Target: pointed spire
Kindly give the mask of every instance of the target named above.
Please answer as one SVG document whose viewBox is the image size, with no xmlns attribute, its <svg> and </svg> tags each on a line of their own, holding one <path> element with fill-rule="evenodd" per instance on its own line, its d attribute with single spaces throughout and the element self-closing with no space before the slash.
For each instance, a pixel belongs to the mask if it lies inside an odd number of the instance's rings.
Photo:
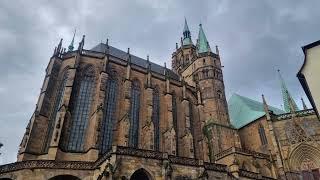
<svg viewBox="0 0 320 180">
<path fill-rule="evenodd" d="M 299 110 L 295 102 L 291 96 L 282 77 L 279 69 L 278 72 L 281 85 L 282 97 L 283 95 L 284 110 L 287 112 L 292 112 L 292 110 L 290 106 L 292 105 L 294 110 L 296 111 Z"/>
<path fill-rule="evenodd" d="M 151 64 L 149 60 L 149 55 L 147 55 L 147 70 L 150 71 L 151 71 Z"/>
<path fill-rule="evenodd" d="M 304 111 L 305 110 L 307 110 L 308 109 L 305 103 L 303 98 L 301 98 L 302 103 Z"/>
<path fill-rule="evenodd" d="M 190 32 L 188 26 L 186 18 L 185 17 L 184 28 L 183 32 Z"/>
<path fill-rule="evenodd" d="M 189 30 L 186 18 L 185 19 L 183 32 L 183 36 L 182 45 L 188 45 L 193 44 L 192 42 L 190 30 Z"/>
<path fill-rule="evenodd" d="M 166 62 L 164 62 L 164 69 L 163 72 L 164 70 L 163 74 L 165 75 L 166 78 L 167 76 L 167 69 Z"/>
<path fill-rule="evenodd" d="M 61 49 L 62 51 L 61 47 L 62 49 L 62 44 L 63 38 L 61 38 L 57 48 L 57 51 L 55 52 L 59 53 L 60 53 Z"/>
<path fill-rule="evenodd" d="M 210 46 L 208 42 L 205 34 L 202 27 L 202 24 L 200 24 L 199 27 L 199 31 L 197 43 L 197 49 L 198 53 L 202 53 L 207 52 L 210 50 Z"/>
<path fill-rule="evenodd" d="M 216 48 L 216 54 L 219 55 L 219 49 L 217 45 L 215 46 Z"/>
<path fill-rule="evenodd" d="M 128 58 L 127 62 L 130 66 L 131 64 L 131 59 L 130 48 L 128 48 L 127 51 Z"/>
<path fill-rule="evenodd" d="M 82 49 L 83 50 L 85 39 L 85 35 L 83 35 L 81 42 L 79 44 L 78 49 L 81 54 Z"/>
<path fill-rule="evenodd" d="M 68 47 L 68 51 L 73 51 L 74 47 L 74 40 L 76 32 L 76 29 L 75 29 L 72 40 L 69 46 Z"/>
<path fill-rule="evenodd" d="M 264 110 L 266 114 L 267 120 L 270 120 L 270 117 L 269 108 L 265 99 L 264 95 L 262 93 L 262 98 L 263 102 Z"/>
</svg>

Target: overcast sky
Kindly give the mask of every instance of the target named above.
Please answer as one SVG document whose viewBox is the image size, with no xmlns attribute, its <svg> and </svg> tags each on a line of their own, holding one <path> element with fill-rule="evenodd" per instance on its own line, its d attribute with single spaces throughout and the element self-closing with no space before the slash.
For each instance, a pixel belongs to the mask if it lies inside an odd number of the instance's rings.
<svg viewBox="0 0 320 180">
<path fill-rule="evenodd" d="M 241 0 L 236 1 L 226 0 L 195 0 L 191 1 L 179 0 L 117 0 L 93 1 L 79 0 L 74 2 L 58 1 L 48 1 L 0 0 L 0 6 L 0 141 L 5 145 L 0 150 L 0 164 L 16 161 L 17 150 L 29 119 L 34 110 L 42 83 L 46 66 L 60 38 L 64 38 L 64 47 L 68 46 L 75 28 L 77 29 L 76 40 L 76 46 L 84 33 L 86 37 L 85 49 L 89 49 L 108 38 L 111 45 L 124 50 L 130 47 L 132 54 L 142 57 L 150 56 L 150 60 L 159 64 L 170 63 L 171 54 L 175 48 L 175 43 L 180 41 L 185 16 L 187 18 L 192 37 L 195 43 L 198 33 L 199 24 L 201 21 L 211 47 L 219 45 L 227 95 L 228 99 L 233 92 L 258 100 L 262 99 L 260 94 L 264 93 L 269 104 L 281 108 L 282 103 L 280 87 L 276 70 L 280 69 L 290 91 L 297 103 L 301 107 L 300 97 L 306 97 L 296 77 L 297 73 L 303 62 L 302 46 L 320 39 L 320 0 L 296 0 L 271 1 L 265 0 Z"/>
</svg>

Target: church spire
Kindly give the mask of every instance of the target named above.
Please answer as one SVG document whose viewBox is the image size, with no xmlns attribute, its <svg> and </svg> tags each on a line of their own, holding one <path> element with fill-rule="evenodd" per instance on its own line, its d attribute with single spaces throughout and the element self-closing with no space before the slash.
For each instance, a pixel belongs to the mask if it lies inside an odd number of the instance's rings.
<svg viewBox="0 0 320 180">
<path fill-rule="evenodd" d="M 74 47 L 74 40 L 76 32 L 76 29 L 75 29 L 72 40 L 69 46 L 68 47 L 68 51 L 73 51 Z"/>
<path fill-rule="evenodd" d="M 308 109 L 305 103 L 303 98 L 301 96 L 302 106 L 303 104 L 303 109 L 306 110 Z"/>
<path fill-rule="evenodd" d="M 280 82 L 281 84 L 282 97 L 283 96 L 284 109 L 286 112 L 290 112 L 292 111 L 292 107 L 289 106 L 293 106 L 293 108 L 295 111 L 299 110 L 295 102 L 291 96 L 282 77 L 280 71 L 281 70 L 278 70 Z"/>
<path fill-rule="evenodd" d="M 202 24 L 200 24 L 199 27 L 199 32 L 197 42 L 197 49 L 198 53 L 202 53 L 209 52 L 210 50 L 210 46 L 208 42 L 205 34 L 202 27 Z"/>
<path fill-rule="evenodd" d="M 185 20 L 183 32 L 183 36 L 182 45 L 188 45 L 192 44 L 191 34 L 188 26 L 186 18 L 185 19 Z"/>
</svg>

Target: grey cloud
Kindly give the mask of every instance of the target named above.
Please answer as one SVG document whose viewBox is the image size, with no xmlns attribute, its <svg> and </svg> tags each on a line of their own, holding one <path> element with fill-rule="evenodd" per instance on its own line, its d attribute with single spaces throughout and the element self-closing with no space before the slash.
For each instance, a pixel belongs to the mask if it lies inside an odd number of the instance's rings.
<svg viewBox="0 0 320 180">
<path fill-rule="evenodd" d="M 113 46 L 123 49 L 130 47 L 133 53 L 144 58 L 148 53 L 153 62 L 160 64 L 166 62 L 170 64 L 170 58 L 176 42 L 180 43 L 180 37 L 182 36 L 183 18 L 187 18 L 194 42 L 196 42 L 199 22 L 203 24 L 206 35 L 212 47 L 219 45 L 223 65 L 227 96 L 234 92 L 254 98 L 259 100 L 262 93 L 266 95 L 268 102 L 272 105 L 280 106 L 281 102 L 280 86 L 277 78 L 276 69 L 281 69 L 290 91 L 297 100 L 300 96 L 305 96 L 295 75 L 303 62 L 303 56 L 300 46 L 318 40 L 318 34 L 320 26 L 318 9 L 320 2 L 316 0 L 307 1 L 273 1 L 269 0 L 259 1 L 235 1 L 227 0 L 181 1 L 140 0 L 132 1 L 89 1 L 85 0 L 75 1 L 35 1 L 29 2 L 21 0 L 16 1 L 4 0 L 0 2 L 0 112 L 0 140 L 6 145 L 1 149 L 0 164 L 15 161 L 16 152 L 28 120 L 33 112 L 42 83 L 46 66 L 52 53 L 60 38 L 64 38 L 64 46 L 67 47 L 71 39 L 74 28 L 77 28 L 76 43 L 81 39 L 82 34 L 86 35 L 86 48 L 90 48 L 107 38 Z"/>
</svg>

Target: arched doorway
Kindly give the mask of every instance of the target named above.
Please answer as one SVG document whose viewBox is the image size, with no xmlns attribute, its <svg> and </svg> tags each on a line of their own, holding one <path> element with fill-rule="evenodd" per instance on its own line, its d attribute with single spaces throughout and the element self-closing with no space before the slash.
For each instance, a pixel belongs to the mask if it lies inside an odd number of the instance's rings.
<svg viewBox="0 0 320 180">
<path fill-rule="evenodd" d="M 152 180 L 151 176 L 147 171 L 143 169 L 138 169 L 140 170 L 135 171 L 130 178 L 130 180 Z"/>
<path fill-rule="evenodd" d="M 55 176 L 49 179 L 50 180 L 81 180 L 81 179 L 75 176 L 69 175 L 57 175 L 59 176 Z"/>
<path fill-rule="evenodd" d="M 304 143 L 302 143 L 293 150 L 290 154 L 289 162 L 291 170 L 293 170 L 299 172 L 304 180 L 308 180 L 319 179 L 320 177 L 320 158 L 319 160 L 320 154 L 320 150 L 317 148 L 308 144 Z"/>
</svg>

